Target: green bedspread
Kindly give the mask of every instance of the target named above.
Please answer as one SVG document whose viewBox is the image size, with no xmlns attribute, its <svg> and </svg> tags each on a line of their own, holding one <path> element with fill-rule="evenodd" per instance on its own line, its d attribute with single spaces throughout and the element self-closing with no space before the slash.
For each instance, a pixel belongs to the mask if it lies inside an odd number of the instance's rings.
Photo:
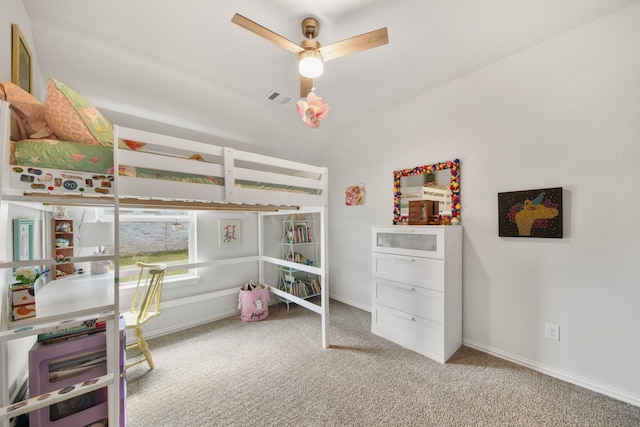
<svg viewBox="0 0 640 427">
<path fill-rule="evenodd" d="M 113 174 L 113 153 L 111 147 L 84 144 L 75 142 L 52 140 L 23 140 L 17 142 L 14 154 L 17 165 L 102 174 Z M 120 174 L 135 177 L 217 185 L 224 185 L 224 178 L 158 170 L 154 169 L 126 167 L 121 167 Z M 236 185 L 240 187 L 274 191 L 278 191 L 316 195 L 322 192 L 318 190 L 294 186 L 254 182 L 253 181 L 237 180 Z"/>
<path fill-rule="evenodd" d="M 85 172 L 103 174 L 113 174 L 113 152 L 111 147 L 82 144 L 73 142 L 54 140 L 22 140 L 17 143 L 15 150 L 15 157 L 17 165 L 44 168 L 61 169 L 71 171 Z M 225 182 L 223 178 L 157 170 L 153 169 L 124 167 L 120 170 L 123 174 L 142 178 L 163 179 L 183 182 L 200 183 L 221 185 Z"/>
</svg>

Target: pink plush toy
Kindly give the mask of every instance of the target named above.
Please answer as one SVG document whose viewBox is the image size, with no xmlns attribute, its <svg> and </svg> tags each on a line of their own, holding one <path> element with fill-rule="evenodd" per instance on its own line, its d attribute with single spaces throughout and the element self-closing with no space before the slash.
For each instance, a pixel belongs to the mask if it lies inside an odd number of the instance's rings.
<svg viewBox="0 0 640 427">
<path fill-rule="evenodd" d="M 330 107 L 323 101 L 321 97 L 316 96 L 314 92 L 309 92 L 306 99 L 306 103 L 304 100 L 297 101 L 297 109 L 301 116 L 302 120 L 306 125 L 307 127 L 314 128 L 318 128 L 321 120 L 323 120 L 327 115 Z"/>
</svg>

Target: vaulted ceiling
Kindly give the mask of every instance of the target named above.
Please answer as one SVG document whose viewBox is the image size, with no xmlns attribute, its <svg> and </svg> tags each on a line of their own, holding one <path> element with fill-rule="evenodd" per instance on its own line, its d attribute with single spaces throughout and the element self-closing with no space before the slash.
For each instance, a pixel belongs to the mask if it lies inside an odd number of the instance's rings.
<svg viewBox="0 0 640 427">
<path fill-rule="evenodd" d="M 336 132 L 383 110 L 455 80 L 467 74 L 631 4 L 639 0 L 453 0 L 237 0 L 107 0 L 23 0 L 31 21 L 36 53 L 44 78 L 55 77 L 77 90 L 115 122 L 190 137 L 206 137 L 215 144 L 249 144 L 267 153 L 291 153 L 293 158 L 314 158 Z M 299 23 L 309 15 L 320 21 L 319 41 L 324 45 L 387 26 L 390 44 L 325 63 L 325 73 L 315 80 L 316 93 L 330 105 L 330 113 L 317 130 L 304 127 L 294 104 L 300 95 L 296 56 L 230 22 L 236 12 L 297 43 L 303 39 Z M 266 99 L 274 91 L 293 98 L 285 107 Z"/>
</svg>

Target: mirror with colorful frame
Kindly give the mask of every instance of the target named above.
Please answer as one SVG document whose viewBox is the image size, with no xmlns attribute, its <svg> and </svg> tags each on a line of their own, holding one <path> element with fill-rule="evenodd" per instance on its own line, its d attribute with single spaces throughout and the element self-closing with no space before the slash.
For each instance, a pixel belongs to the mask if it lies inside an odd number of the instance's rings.
<svg viewBox="0 0 640 427">
<path fill-rule="evenodd" d="M 456 159 L 442 162 L 394 171 L 394 201 L 393 224 L 406 224 L 408 220 L 408 208 L 410 200 L 430 200 L 438 202 L 439 206 L 438 218 L 445 223 L 459 224 L 461 219 L 460 214 L 461 210 L 460 195 L 460 161 Z"/>
</svg>

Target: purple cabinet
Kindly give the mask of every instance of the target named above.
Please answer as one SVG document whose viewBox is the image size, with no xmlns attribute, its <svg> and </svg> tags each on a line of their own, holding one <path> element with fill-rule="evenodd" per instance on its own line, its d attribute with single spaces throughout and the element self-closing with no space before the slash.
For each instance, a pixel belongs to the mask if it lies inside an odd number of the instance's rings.
<svg viewBox="0 0 640 427">
<path fill-rule="evenodd" d="M 29 387 L 31 396 L 41 395 L 54 390 L 70 388 L 74 385 L 106 374 L 106 332 L 99 332 L 88 336 L 46 345 L 37 342 L 29 353 Z M 108 417 L 107 388 L 104 387 L 34 411 L 29 414 L 30 427 L 50 426 L 61 427 L 81 427 L 104 420 L 105 427 Z M 125 409 L 126 382 L 124 374 L 125 353 L 124 355 L 125 336 L 124 323 L 121 318 L 120 325 L 120 426 L 126 426 Z"/>
</svg>

